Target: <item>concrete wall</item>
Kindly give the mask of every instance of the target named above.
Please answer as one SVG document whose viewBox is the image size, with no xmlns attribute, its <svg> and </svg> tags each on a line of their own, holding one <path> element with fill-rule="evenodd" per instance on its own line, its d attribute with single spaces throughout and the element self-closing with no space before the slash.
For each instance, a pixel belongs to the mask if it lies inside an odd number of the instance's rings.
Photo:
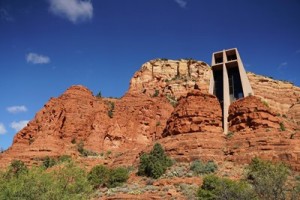
<svg viewBox="0 0 300 200">
<path fill-rule="evenodd" d="M 244 67 L 240 56 L 237 49 L 236 50 L 237 55 L 237 59 L 240 75 L 243 89 L 244 97 L 246 97 L 250 95 L 254 95 L 254 93 L 251 86 L 248 78 Z"/>
<path fill-rule="evenodd" d="M 226 64 L 234 62 L 237 62 L 237 66 L 239 70 L 240 77 L 243 91 L 243 96 L 246 97 L 250 95 L 254 95 L 253 91 L 247 76 L 241 59 L 238 50 L 235 48 L 231 49 L 230 49 L 217 52 L 213 53 L 212 58 L 212 65 L 211 67 L 212 69 L 210 81 L 209 93 L 214 94 L 215 80 L 214 82 L 213 70 L 216 70 L 216 68 L 221 66 L 222 64 L 223 72 L 223 122 L 224 134 L 228 134 L 228 113 L 230 104 L 230 100 L 229 81 L 228 74 Z M 229 55 L 236 56 L 236 60 L 228 60 L 227 58 L 227 54 Z M 217 63 L 216 60 L 219 61 L 221 60 L 220 57 L 223 57 L 221 63 Z"/>
</svg>

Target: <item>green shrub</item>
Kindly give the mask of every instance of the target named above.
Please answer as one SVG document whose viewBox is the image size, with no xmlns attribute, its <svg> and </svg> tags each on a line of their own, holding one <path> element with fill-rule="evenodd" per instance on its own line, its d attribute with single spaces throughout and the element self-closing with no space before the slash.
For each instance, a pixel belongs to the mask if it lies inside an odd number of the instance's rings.
<svg viewBox="0 0 300 200">
<path fill-rule="evenodd" d="M 91 184 L 94 188 L 101 186 L 107 183 L 109 179 L 109 172 L 108 168 L 102 165 L 96 165 L 96 166 L 92 168 L 90 172 L 88 174 L 88 179 Z"/>
<path fill-rule="evenodd" d="M 76 144 L 76 138 L 72 138 L 71 142 L 72 144 Z"/>
<path fill-rule="evenodd" d="M 98 165 L 94 167 L 91 170 L 88 175 L 88 179 L 92 186 L 95 188 L 102 186 L 113 187 L 119 186 L 123 183 L 126 182 L 129 177 L 129 171 L 125 168 L 121 167 L 113 169 L 109 169 L 106 167 L 102 165 Z"/>
<path fill-rule="evenodd" d="M 99 91 L 97 95 L 96 96 L 96 97 L 101 98 L 102 96 L 101 91 Z"/>
<path fill-rule="evenodd" d="M 63 155 L 57 158 L 54 158 L 47 156 L 43 159 L 42 167 L 46 168 L 45 169 L 53 167 L 55 165 L 66 162 L 71 162 L 72 160 L 71 156 L 67 155 Z"/>
<path fill-rule="evenodd" d="M 14 176 L 18 177 L 20 175 L 24 174 L 28 172 L 28 169 L 26 165 L 25 165 L 23 161 L 19 160 L 13 160 L 10 165 L 7 173 L 7 176 Z"/>
<path fill-rule="evenodd" d="M 72 160 L 71 156 L 69 155 L 63 155 L 58 158 L 58 162 L 62 163 L 65 162 L 71 162 Z"/>
<path fill-rule="evenodd" d="M 39 169 L 32 169 L 28 171 L 26 172 L 28 173 L 19 174 L 18 176 L 14 176 L 7 178 L 1 177 L 0 186 L 0 199 L 42 199 L 42 196 L 49 190 L 52 179 L 53 178 L 49 175 L 43 172 L 41 168 Z"/>
<path fill-rule="evenodd" d="M 153 97 L 157 97 L 159 94 L 159 90 L 156 89 L 153 95 L 151 96 Z"/>
<path fill-rule="evenodd" d="M 201 162 L 200 160 L 197 160 L 193 162 L 190 168 L 194 173 L 198 175 L 212 173 L 216 171 L 218 167 L 217 166 L 214 161 L 209 161 L 206 163 Z"/>
<path fill-rule="evenodd" d="M 82 140 L 77 144 L 77 149 L 81 156 L 85 157 L 90 156 L 95 156 L 99 155 L 97 153 L 90 150 L 88 150 L 84 148 L 84 144 Z"/>
<path fill-rule="evenodd" d="M 123 183 L 126 182 L 129 177 L 129 173 L 127 169 L 122 167 L 117 167 L 119 168 L 111 169 L 109 173 L 109 178 L 107 186 L 110 187 L 114 187 L 119 186 Z"/>
<path fill-rule="evenodd" d="M 284 164 L 280 163 L 278 164 L 274 164 L 269 161 L 264 161 L 257 158 L 254 158 L 250 164 L 248 168 L 247 178 L 248 182 L 252 184 L 256 192 L 261 199 L 275 200 L 280 199 L 285 199 L 287 191 L 286 184 L 287 179 L 290 172 L 288 168 Z"/>
<path fill-rule="evenodd" d="M 51 172 L 46 171 L 41 168 L 33 168 L 24 173 L 8 178 L 0 174 L 0 199 L 22 199 L 43 200 L 50 199 L 54 200 L 67 199 L 84 200 L 89 198 L 92 191 L 92 188 L 87 180 L 85 171 L 70 163 L 70 164 L 58 169 Z"/>
<path fill-rule="evenodd" d="M 48 155 L 43 161 L 42 166 L 47 169 L 48 168 L 49 168 L 57 164 L 57 162 L 54 158 L 50 158 Z"/>
<path fill-rule="evenodd" d="M 175 106 L 179 103 L 178 102 L 175 96 L 171 96 L 170 94 L 167 94 L 166 97 L 170 104 L 174 107 L 177 107 Z"/>
<path fill-rule="evenodd" d="M 49 191 L 48 192 L 48 199 L 88 199 L 92 191 L 92 188 L 88 181 L 86 172 L 82 169 L 77 166 L 72 162 L 70 162 L 62 168 L 58 170 L 54 170 L 50 175 L 54 178 L 53 183 L 51 183 L 51 187 Z M 54 191 L 54 195 L 53 193 L 52 191 Z"/>
<path fill-rule="evenodd" d="M 234 200 L 238 199 L 239 200 L 252 200 L 257 199 L 256 195 L 251 187 L 248 183 L 240 181 L 233 181 L 229 179 L 224 178 L 220 178 L 214 175 L 209 175 L 204 178 L 202 186 L 198 189 L 197 194 L 198 198 L 202 200 Z"/>
<path fill-rule="evenodd" d="M 111 118 L 113 118 L 114 109 L 115 107 L 115 103 L 110 101 L 108 101 L 108 116 Z"/>
<path fill-rule="evenodd" d="M 267 101 L 263 100 L 262 99 L 262 103 L 267 107 L 269 107 L 269 105 Z"/>
<path fill-rule="evenodd" d="M 234 136 L 234 132 L 229 131 L 226 136 L 226 138 L 232 138 Z"/>
<path fill-rule="evenodd" d="M 284 124 L 282 123 L 284 122 L 280 122 L 280 129 L 281 131 L 285 131 L 286 129 Z"/>
<path fill-rule="evenodd" d="M 156 143 L 150 153 L 151 154 L 142 154 L 140 158 L 140 164 L 138 170 L 138 175 L 142 176 L 146 176 L 154 178 L 158 178 L 165 172 L 167 168 L 171 166 L 172 164 L 171 160 L 166 156 L 164 151 L 161 145 L 157 143 Z"/>
<path fill-rule="evenodd" d="M 108 116 L 111 118 L 113 118 L 113 111 L 111 110 L 108 111 Z"/>
<path fill-rule="evenodd" d="M 291 200 L 298 200 L 300 196 L 300 184 L 299 180 L 298 180 L 297 184 L 294 186 L 291 192 Z"/>
</svg>

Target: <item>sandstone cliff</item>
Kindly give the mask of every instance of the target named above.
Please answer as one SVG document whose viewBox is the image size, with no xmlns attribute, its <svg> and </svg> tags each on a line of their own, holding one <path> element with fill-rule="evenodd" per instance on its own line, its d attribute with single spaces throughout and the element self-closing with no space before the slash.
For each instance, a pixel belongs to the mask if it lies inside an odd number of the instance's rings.
<svg viewBox="0 0 300 200">
<path fill-rule="evenodd" d="M 268 159 L 285 161 L 295 169 L 300 170 L 300 135 L 299 131 L 300 109 L 300 88 L 288 83 L 249 73 L 248 77 L 253 88 L 255 95 L 235 102 L 230 106 L 229 121 L 230 136 L 224 136 L 222 129 L 222 113 L 220 105 L 216 97 L 208 94 L 210 67 L 204 62 L 192 60 L 173 60 L 157 59 L 145 63 L 138 72 L 136 72 L 131 80 L 128 92 L 121 99 L 102 98 L 96 97 L 86 88 L 82 86 L 72 86 L 58 98 L 51 98 L 22 131 L 16 134 L 13 144 L 6 152 L 0 155 L 0 167 L 7 166 L 12 159 L 20 159 L 29 164 L 37 164 L 46 156 L 72 155 L 76 159 L 90 166 L 101 163 L 109 165 L 128 165 L 137 164 L 139 154 L 143 151 L 148 151 L 155 142 L 160 142 L 165 148 L 168 154 L 178 161 L 191 161 L 196 159 L 213 160 L 220 162 L 228 161 L 241 164 L 249 162 L 254 156 L 260 156 Z M 80 157 L 77 147 L 79 143 L 83 143 L 86 150 L 97 153 L 99 156 Z"/>
<path fill-rule="evenodd" d="M 136 72 L 130 82 L 129 93 L 144 93 L 150 96 L 154 94 L 156 90 L 161 94 L 172 96 L 178 98 L 185 95 L 196 87 L 200 89 L 204 93 L 208 93 L 209 84 L 210 76 L 211 71 L 209 65 L 204 62 L 193 60 L 176 60 L 156 59 L 158 60 L 153 60 L 146 63 L 142 66 L 140 71 Z"/>
</svg>

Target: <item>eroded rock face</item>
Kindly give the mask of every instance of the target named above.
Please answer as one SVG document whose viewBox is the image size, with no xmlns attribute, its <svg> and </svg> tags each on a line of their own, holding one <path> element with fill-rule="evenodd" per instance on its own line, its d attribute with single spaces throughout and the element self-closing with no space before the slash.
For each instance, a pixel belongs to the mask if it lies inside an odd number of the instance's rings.
<svg viewBox="0 0 300 200">
<path fill-rule="evenodd" d="M 161 137 L 164 128 L 167 120 L 173 110 L 173 106 L 169 102 L 164 96 L 152 97 L 145 95 L 136 96 L 129 94 L 120 99 L 108 99 L 98 98 L 92 95 L 91 91 L 82 86 L 72 86 L 63 94 L 57 98 L 53 98 L 38 112 L 33 120 L 22 130 L 15 136 L 13 144 L 6 152 L 0 155 L 0 165 L 5 166 L 13 159 L 20 159 L 30 164 L 34 164 L 36 160 L 41 159 L 46 156 L 57 156 L 65 154 L 70 154 L 74 156 L 78 156 L 77 145 L 82 140 L 85 149 L 99 153 L 112 152 L 110 163 L 113 163 L 114 155 L 120 155 L 120 151 L 124 154 L 123 159 L 118 158 L 117 162 L 121 164 L 124 163 L 128 164 L 128 160 L 134 161 L 142 147 Z M 111 104 L 114 104 L 111 118 L 107 112 L 111 109 Z M 131 153 L 124 153 L 130 150 Z M 135 152 L 133 156 L 132 152 Z"/>
<path fill-rule="evenodd" d="M 178 98 L 185 95 L 196 87 L 196 88 L 200 88 L 203 93 L 208 93 L 209 83 L 211 70 L 209 66 L 205 63 L 201 61 L 189 60 L 176 60 L 158 59 L 147 62 L 143 65 L 140 71 L 136 72 L 130 82 L 130 86 L 129 91 L 131 93 L 138 93 L 136 94 L 144 93 L 150 96 L 154 95 L 157 90 L 160 94 L 169 95 Z"/>
<path fill-rule="evenodd" d="M 250 83 L 255 94 L 255 96 L 257 96 L 264 99 L 271 109 L 276 113 L 282 114 L 286 114 L 289 110 L 291 106 L 300 101 L 300 88 L 287 81 L 281 81 L 272 79 L 272 78 L 254 74 L 255 73 L 247 73 Z"/>
<path fill-rule="evenodd" d="M 288 112 L 287 115 L 289 117 L 298 125 L 300 126 L 300 102 L 298 102 L 294 104 L 290 107 Z"/>
<path fill-rule="evenodd" d="M 249 131 L 262 128 L 272 128 L 276 129 L 280 128 L 280 119 L 276 115 L 276 114 L 271 111 L 268 106 L 263 103 L 262 100 L 257 97 L 253 96 L 249 96 L 238 100 L 232 103 L 229 108 L 229 114 L 228 119 L 229 131 L 234 132 L 244 130 L 249 130 Z"/>
<path fill-rule="evenodd" d="M 226 160 L 241 164 L 250 163 L 254 157 L 259 157 L 268 160 L 284 162 L 291 166 L 295 170 L 300 170 L 300 150 L 299 146 L 300 142 L 300 133 L 293 122 L 289 119 L 276 114 L 258 97 L 250 96 L 243 99 L 238 100 L 231 105 L 229 111 L 229 129 L 231 133 L 230 137 L 227 137 L 226 151 L 224 151 Z"/>
<path fill-rule="evenodd" d="M 129 90 L 121 99 L 97 98 L 86 88 L 82 86 L 72 86 L 58 98 L 53 98 L 40 110 L 29 124 L 15 136 L 13 144 L 6 152 L 0 155 L 0 167 L 7 166 L 12 159 L 19 159 L 24 161 L 28 164 L 37 164 L 39 159 L 49 156 L 71 155 L 78 161 L 90 166 L 97 164 L 104 164 L 113 166 L 137 164 L 141 152 L 150 150 L 155 142 L 161 143 L 165 148 L 167 154 L 179 161 L 191 161 L 197 159 L 206 160 L 214 160 L 218 162 L 229 161 L 239 164 L 249 163 L 253 157 L 258 156 L 271 160 L 284 161 L 291 165 L 294 169 L 300 170 L 300 152 L 299 111 L 300 89 L 291 84 L 248 73 L 255 95 L 236 101 L 230 106 L 229 115 L 229 130 L 233 133 L 232 137 L 224 136 L 222 128 L 222 113 L 220 105 L 216 97 L 208 94 L 209 80 L 211 71 L 208 65 L 200 61 L 186 60 L 175 61 L 171 60 L 154 60 L 144 64 L 140 71 L 136 72 L 131 81 Z M 84 148 L 106 156 L 98 158 L 88 158 L 80 157 L 76 146 L 81 140 L 84 144 Z M 286 130 L 280 130 L 280 125 L 283 121 Z M 267 101 L 267 107 L 263 101 Z M 176 107 L 171 106 L 177 103 Z"/>
<path fill-rule="evenodd" d="M 219 162 L 223 161 L 225 157 L 223 151 L 226 145 L 224 133 L 220 132 L 193 132 L 193 133 L 174 135 L 163 138 L 157 141 L 163 145 L 167 154 L 177 161 L 182 162 L 190 162 L 199 159 L 205 161 L 213 160 Z"/>
<path fill-rule="evenodd" d="M 226 160 L 230 161 L 235 163 L 242 164 L 250 163 L 253 157 L 259 157 L 266 160 L 270 160 L 278 162 L 285 162 L 295 170 L 300 171 L 300 148 L 299 146 L 300 142 L 299 131 L 295 133 L 291 133 L 287 131 L 281 131 L 273 129 L 269 131 L 260 130 L 240 132 L 236 132 L 232 137 L 227 140 L 227 149 L 225 152 Z"/>
<path fill-rule="evenodd" d="M 219 102 L 215 96 L 209 94 L 201 93 L 200 90 L 194 90 L 189 92 L 186 97 L 179 100 L 178 105 L 175 109 L 167 123 L 166 129 L 164 131 L 163 136 L 165 137 L 171 135 L 184 134 L 196 132 L 222 132 L 222 114 L 221 107 Z"/>
<path fill-rule="evenodd" d="M 164 146 L 167 153 L 172 156 L 175 160 L 189 162 L 198 159 L 209 161 L 208 160 L 222 161 L 224 158 L 222 149 L 224 148 L 225 141 L 222 126 L 222 113 L 220 104 L 215 96 L 205 93 L 201 93 L 200 90 L 193 90 L 187 94 L 187 96 L 180 99 L 175 109 L 167 122 L 167 125 L 163 133 L 163 138 L 158 141 Z"/>
</svg>

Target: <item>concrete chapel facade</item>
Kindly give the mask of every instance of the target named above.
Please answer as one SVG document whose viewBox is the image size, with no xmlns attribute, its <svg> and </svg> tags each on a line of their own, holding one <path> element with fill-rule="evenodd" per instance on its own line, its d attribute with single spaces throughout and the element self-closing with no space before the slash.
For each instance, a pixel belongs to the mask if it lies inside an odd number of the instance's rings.
<svg viewBox="0 0 300 200">
<path fill-rule="evenodd" d="M 223 117 L 223 129 L 225 134 L 229 133 L 228 132 L 228 113 L 230 104 L 236 100 L 242 98 L 246 97 L 250 95 L 254 95 L 253 91 L 248 78 L 241 59 L 239 54 L 237 48 L 234 48 L 213 53 L 212 58 L 212 65 L 211 63 L 212 75 L 210 81 L 209 93 L 215 95 L 218 99 L 222 107 Z"/>
</svg>

